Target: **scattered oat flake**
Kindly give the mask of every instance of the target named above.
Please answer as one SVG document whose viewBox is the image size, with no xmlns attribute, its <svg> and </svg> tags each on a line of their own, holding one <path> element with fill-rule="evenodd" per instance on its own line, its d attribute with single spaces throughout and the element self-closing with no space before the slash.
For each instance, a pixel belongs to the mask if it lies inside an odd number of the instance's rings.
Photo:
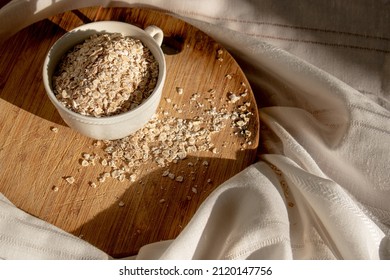
<svg viewBox="0 0 390 280">
<path fill-rule="evenodd" d="M 231 92 L 225 93 L 223 100 L 224 104 L 220 107 L 213 103 L 215 89 L 211 89 L 204 93 L 195 93 L 190 97 L 190 101 L 186 110 L 196 115 L 190 117 L 180 118 L 160 109 L 149 122 L 136 132 L 124 138 L 115 140 L 101 140 L 99 149 L 102 151 L 102 155 L 90 154 L 91 158 L 85 159 L 92 165 L 93 160 L 98 161 L 105 167 L 105 171 L 113 178 L 119 181 L 127 180 L 134 182 L 142 171 L 145 165 L 155 164 L 162 169 L 161 176 L 180 181 L 180 177 L 168 170 L 171 164 L 177 163 L 190 157 L 194 157 L 198 160 L 186 163 L 189 167 L 201 164 L 205 167 L 201 171 L 193 168 L 187 180 L 195 180 L 199 173 L 205 173 L 207 168 L 211 163 L 198 157 L 196 153 L 200 152 L 215 153 L 220 153 L 231 144 L 223 141 L 222 145 L 215 145 L 213 135 L 224 130 L 227 135 L 243 137 L 241 148 L 250 143 L 253 134 L 250 130 L 250 120 L 253 114 L 249 110 L 248 101 L 236 102 L 243 97 Z M 107 178 L 103 173 L 97 176 L 98 183 L 104 182 Z M 173 109 L 178 111 L 180 106 L 173 104 Z M 200 98 L 203 94 L 208 100 Z M 236 145 L 236 139 L 230 143 Z"/>
<path fill-rule="evenodd" d="M 129 177 L 131 182 L 135 182 L 136 179 L 136 175 L 135 174 L 131 174 Z"/>
<path fill-rule="evenodd" d="M 88 153 L 84 153 L 83 152 L 82 157 L 87 160 L 91 158 L 91 155 Z"/>
<path fill-rule="evenodd" d="M 118 204 L 119 207 L 122 207 L 126 204 L 122 201 L 120 201 Z"/>
<path fill-rule="evenodd" d="M 193 193 L 197 193 L 197 189 L 194 187 L 192 187 L 192 191 Z"/>
<path fill-rule="evenodd" d="M 198 93 L 194 93 L 191 97 L 191 99 L 189 100 L 193 101 L 197 100 L 200 96 L 200 94 Z"/>
<path fill-rule="evenodd" d="M 75 182 L 75 178 L 72 176 L 67 176 L 69 177 L 65 177 L 65 179 L 69 184 L 73 184 Z"/>
<path fill-rule="evenodd" d="M 106 159 L 102 159 L 101 162 L 102 167 L 103 166 L 107 166 L 108 164 L 108 163 Z"/>
<path fill-rule="evenodd" d="M 167 201 L 164 199 L 160 199 L 159 202 L 161 204 L 165 203 Z"/>
<path fill-rule="evenodd" d="M 50 130 L 55 133 L 59 133 L 57 132 L 59 131 L 57 127 L 51 127 Z"/>
<path fill-rule="evenodd" d="M 177 176 L 175 180 L 178 182 L 183 182 L 184 181 L 184 177 L 182 176 Z"/>
<path fill-rule="evenodd" d="M 237 96 L 237 95 L 233 93 L 229 93 L 228 97 L 230 102 L 235 103 L 239 100 L 240 100 L 240 96 Z"/>
<path fill-rule="evenodd" d="M 89 182 L 89 184 L 92 188 L 96 188 L 97 187 L 96 183 L 92 182 Z"/>
<path fill-rule="evenodd" d="M 99 140 L 94 140 L 93 145 L 94 146 L 98 147 L 99 146 L 101 145 L 101 141 Z"/>
<path fill-rule="evenodd" d="M 181 87 L 176 87 L 176 92 L 180 95 L 184 94 L 183 93 L 183 88 Z"/>
<path fill-rule="evenodd" d="M 52 191 L 57 192 L 58 192 L 59 188 L 57 186 L 53 186 L 52 189 Z"/>
</svg>

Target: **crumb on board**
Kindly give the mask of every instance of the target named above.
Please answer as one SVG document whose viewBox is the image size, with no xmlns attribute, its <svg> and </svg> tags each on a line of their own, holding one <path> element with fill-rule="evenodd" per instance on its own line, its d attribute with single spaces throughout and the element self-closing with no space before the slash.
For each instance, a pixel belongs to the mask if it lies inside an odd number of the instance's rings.
<svg viewBox="0 0 390 280">
<path fill-rule="evenodd" d="M 180 95 L 182 95 L 184 91 L 182 87 L 176 87 L 176 92 Z"/>
<path fill-rule="evenodd" d="M 68 184 L 73 184 L 75 182 L 75 178 L 72 176 L 67 176 L 64 178 Z"/>
<path fill-rule="evenodd" d="M 184 181 L 184 177 L 182 176 L 177 176 L 175 180 L 175 181 L 179 182 L 183 182 Z"/>
</svg>

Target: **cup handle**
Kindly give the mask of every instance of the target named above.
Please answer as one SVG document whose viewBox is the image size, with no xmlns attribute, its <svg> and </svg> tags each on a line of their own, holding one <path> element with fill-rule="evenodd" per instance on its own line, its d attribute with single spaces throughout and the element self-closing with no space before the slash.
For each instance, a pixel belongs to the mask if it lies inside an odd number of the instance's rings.
<svg viewBox="0 0 390 280">
<path fill-rule="evenodd" d="M 152 25 L 151 25 L 147 27 L 143 30 L 147 33 L 156 41 L 160 47 L 163 41 L 164 36 L 163 32 L 159 27 Z"/>
</svg>

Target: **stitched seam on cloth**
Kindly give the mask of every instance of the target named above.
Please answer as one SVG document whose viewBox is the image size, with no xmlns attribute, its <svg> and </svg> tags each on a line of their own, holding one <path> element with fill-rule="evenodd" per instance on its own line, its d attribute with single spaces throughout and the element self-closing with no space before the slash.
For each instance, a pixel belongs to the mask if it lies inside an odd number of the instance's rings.
<svg viewBox="0 0 390 280">
<path fill-rule="evenodd" d="M 370 125 L 366 123 L 356 121 L 352 121 L 351 124 L 351 126 L 365 128 L 375 132 L 379 132 L 385 134 L 386 136 L 390 136 L 390 131 L 380 128 Z"/>
<path fill-rule="evenodd" d="M 262 248 L 267 247 L 278 244 L 283 244 L 287 243 L 290 244 L 290 239 L 285 237 L 273 237 L 275 238 L 270 238 L 259 242 L 253 243 L 252 243 L 250 248 L 242 250 L 240 253 L 234 254 L 230 254 L 226 255 L 224 259 L 229 259 L 231 260 L 238 259 L 243 256 L 248 254 L 249 253 L 254 252 Z"/>
<path fill-rule="evenodd" d="M 349 104 L 348 107 L 352 109 L 356 109 L 358 111 L 367 112 L 379 117 L 384 118 L 387 120 L 390 119 L 390 114 L 388 115 L 380 113 L 377 112 L 360 106 L 355 104 Z M 311 111 L 307 110 L 310 114 L 314 116 L 318 116 L 322 114 L 327 114 L 331 112 L 334 112 L 334 110 L 326 109 L 320 109 L 322 110 L 317 110 Z M 321 123 L 328 126 L 329 126 L 335 127 L 340 126 L 345 124 L 339 124 L 325 123 Z M 380 130 L 383 130 L 379 128 L 377 128 Z"/>
<path fill-rule="evenodd" d="M 381 97 L 383 96 L 379 96 L 382 94 L 382 91 L 375 92 L 364 89 L 357 89 L 359 92 L 363 94 L 374 95 L 374 96 L 384 100 L 387 102 L 389 102 L 389 100 L 386 100 L 388 99 Z"/>
<path fill-rule="evenodd" d="M 334 113 L 335 111 L 336 110 L 328 109 L 321 109 L 317 110 L 307 110 L 310 114 L 315 115 L 320 115 L 326 113 L 330 113 L 330 112 Z"/>
<path fill-rule="evenodd" d="M 294 249 L 301 249 L 308 245 L 308 244 L 312 244 L 317 246 L 318 247 L 324 247 L 328 248 L 327 244 L 326 243 L 321 241 L 305 240 L 304 243 L 297 243 L 291 244 L 291 247 Z"/>
<path fill-rule="evenodd" d="M 42 232 L 48 232 L 53 233 L 72 241 L 79 241 L 76 237 L 70 236 L 67 234 L 61 231 L 56 231 L 50 228 L 42 227 L 44 226 L 34 225 L 32 224 L 24 221 L 20 219 L 15 217 L 11 219 L 8 218 L 8 217 L 1 214 L 0 215 L 0 219 L 4 220 L 6 223 L 13 224 L 15 223 L 24 226 L 35 229 Z"/>
<path fill-rule="evenodd" d="M 388 115 L 376 112 L 372 110 L 362 107 L 358 105 L 353 104 L 349 104 L 348 107 L 356 109 L 360 111 L 362 111 L 374 114 L 374 115 L 382 117 L 386 119 L 390 119 L 390 114 Z"/>
<path fill-rule="evenodd" d="M 295 183 L 299 185 L 302 189 L 318 197 L 324 198 L 333 203 L 343 207 L 350 211 L 355 215 L 367 226 L 369 231 L 375 238 L 378 243 L 381 240 L 377 233 L 367 216 L 362 213 L 361 209 L 356 206 L 355 204 L 351 203 L 351 199 L 342 198 L 336 193 L 330 189 L 325 189 L 320 187 L 321 195 L 319 195 L 306 185 L 317 185 L 319 184 L 314 184 L 313 180 L 308 178 L 306 179 L 302 179 L 291 172 L 288 172 L 290 179 L 295 179 Z M 319 190 L 317 187 L 317 191 Z"/>
<path fill-rule="evenodd" d="M 257 223 L 255 228 L 254 228 L 250 231 L 246 230 L 244 233 L 244 235 L 248 234 L 251 232 L 255 231 L 260 230 L 268 226 L 276 225 L 279 226 L 283 226 L 287 228 L 289 228 L 289 224 L 275 220 L 274 221 L 270 220 L 265 222 Z M 233 240 L 236 238 L 236 235 L 232 236 L 229 236 L 226 240 L 226 244 L 232 244 L 235 242 L 230 240 L 234 239 Z"/>
<path fill-rule="evenodd" d="M 368 94 L 377 96 L 378 94 L 374 92 L 363 89 L 357 89 L 358 91 L 364 94 Z"/>
<path fill-rule="evenodd" d="M 358 91 L 364 95 L 369 95 L 373 96 L 369 98 L 373 99 L 371 98 L 375 98 L 382 104 L 378 104 L 378 101 L 377 104 L 378 105 L 388 110 L 389 112 L 390 108 L 389 110 L 390 101 L 385 98 L 381 96 L 381 92 L 379 92 L 377 93 L 362 89 L 358 89 Z"/>
<path fill-rule="evenodd" d="M 381 49 L 377 48 L 364 47 L 360 46 L 343 44 L 333 43 L 322 42 L 318 41 L 306 40 L 291 38 L 275 36 L 262 34 L 251 33 L 247 32 L 242 32 L 245 34 L 251 36 L 263 38 L 272 39 L 291 42 L 305 43 L 309 44 L 327 46 L 327 47 L 344 48 L 357 50 L 370 51 L 381 53 L 388 54 L 390 53 L 390 50 Z"/>
<path fill-rule="evenodd" d="M 313 249 L 319 249 L 316 251 L 318 251 L 325 248 L 328 251 L 332 252 L 334 258 L 338 258 L 337 257 L 331 248 L 324 242 L 318 241 L 306 240 L 304 244 L 299 243 L 291 244 L 291 247 L 293 251 L 293 255 L 294 253 L 294 251 L 298 251 L 301 250 L 305 249 L 308 245 L 313 245 Z M 322 259 L 327 260 L 330 258 L 321 258 L 312 256 L 308 259 L 315 260 Z M 300 254 L 297 252 L 296 252 L 296 254 Z"/>
<path fill-rule="evenodd" d="M 323 125 L 333 128 L 337 128 L 342 127 L 346 124 L 341 124 L 329 123 L 325 123 L 321 122 L 321 125 Z"/>
<path fill-rule="evenodd" d="M 337 30 L 318 28 L 302 26 L 297 26 L 285 24 L 268 22 L 263 21 L 249 20 L 236 19 L 232 18 L 218 17 L 206 15 L 194 12 L 190 12 L 183 10 L 175 9 L 173 10 L 168 10 L 174 13 L 183 14 L 191 16 L 198 16 L 202 17 L 216 20 L 225 21 L 235 22 L 247 24 L 266 25 L 286 28 L 300 30 L 306 30 L 318 32 L 338 34 L 339 35 L 344 35 L 363 38 L 387 41 L 390 41 L 390 38 L 381 36 L 375 36 L 366 34 L 362 34 Z"/>
<path fill-rule="evenodd" d="M 58 250 L 40 247 L 29 242 L 23 239 L 19 240 L 17 240 L 11 237 L 0 233 L 0 242 L 4 243 L 9 245 L 10 244 L 17 247 L 23 248 L 23 250 L 31 251 L 32 250 L 49 254 L 56 257 L 60 256 L 66 259 L 75 259 L 75 254 L 68 252 L 64 250 Z M 85 257 L 78 258 L 84 260 L 90 259 L 94 259 L 96 258 L 87 257 L 83 256 Z"/>
</svg>

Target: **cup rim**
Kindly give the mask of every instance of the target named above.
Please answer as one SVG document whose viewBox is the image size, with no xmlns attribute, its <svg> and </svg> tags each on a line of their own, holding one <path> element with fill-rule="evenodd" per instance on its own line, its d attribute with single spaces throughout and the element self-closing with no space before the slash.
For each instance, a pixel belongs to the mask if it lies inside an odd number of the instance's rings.
<svg viewBox="0 0 390 280">
<path fill-rule="evenodd" d="M 79 26 L 67 32 L 58 39 L 54 43 L 49 50 L 46 55 L 43 66 L 43 81 L 46 92 L 48 96 L 55 106 L 60 108 L 63 110 L 73 118 L 87 123 L 113 123 L 122 121 L 129 118 L 133 115 L 137 114 L 139 111 L 152 106 L 153 100 L 158 92 L 161 91 L 165 81 L 166 73 L 166 61 L 162 49 L 152 37 L 143 29 L 129 23 L 118 21 L 97 21 L 95 22 L 87 23 Z M 144 39 L 139 38 L 152 52 L 153 56 L 157 56 L 153 53 L 157 51 L 159 58 L 155 57 L 159 65 L 159 72 L 156 85 L 151 94 L 140 104 L 134 108 L 125 112 L 115 115 L 98 117 L 87 115 L 83 115 L 72 110 L 63 105 L 56 97 L 52 88 L 52 77 L 49 77 L 49 66 L 51 58 L 50 57 L 55 47 L 70 36 L 75 32 L 80 31 L 91 30 L 90 35 L 86 35 L 84 39 L 86 39 L 91 35 L 97 33 L 117 33 L 113 31 L 108 31 L 103 29 L 107 24 L 119 26 L 127 28 L 131 28 L 149 37 L 146 43 Z M 149 44 L 154 44 L 154 47 L 151 49 Z M 67 52 L 65 51 L 59 55 L 62 56 Z M 78 43 L 76 43 L 71 46 L 75 46 Z M 58 63 L 53 67 L 57 67 Z M 97 26 L 102 28 L 96 28 Z M 118 33 L 124 33 L 119 31 Z"/>
</svg>

